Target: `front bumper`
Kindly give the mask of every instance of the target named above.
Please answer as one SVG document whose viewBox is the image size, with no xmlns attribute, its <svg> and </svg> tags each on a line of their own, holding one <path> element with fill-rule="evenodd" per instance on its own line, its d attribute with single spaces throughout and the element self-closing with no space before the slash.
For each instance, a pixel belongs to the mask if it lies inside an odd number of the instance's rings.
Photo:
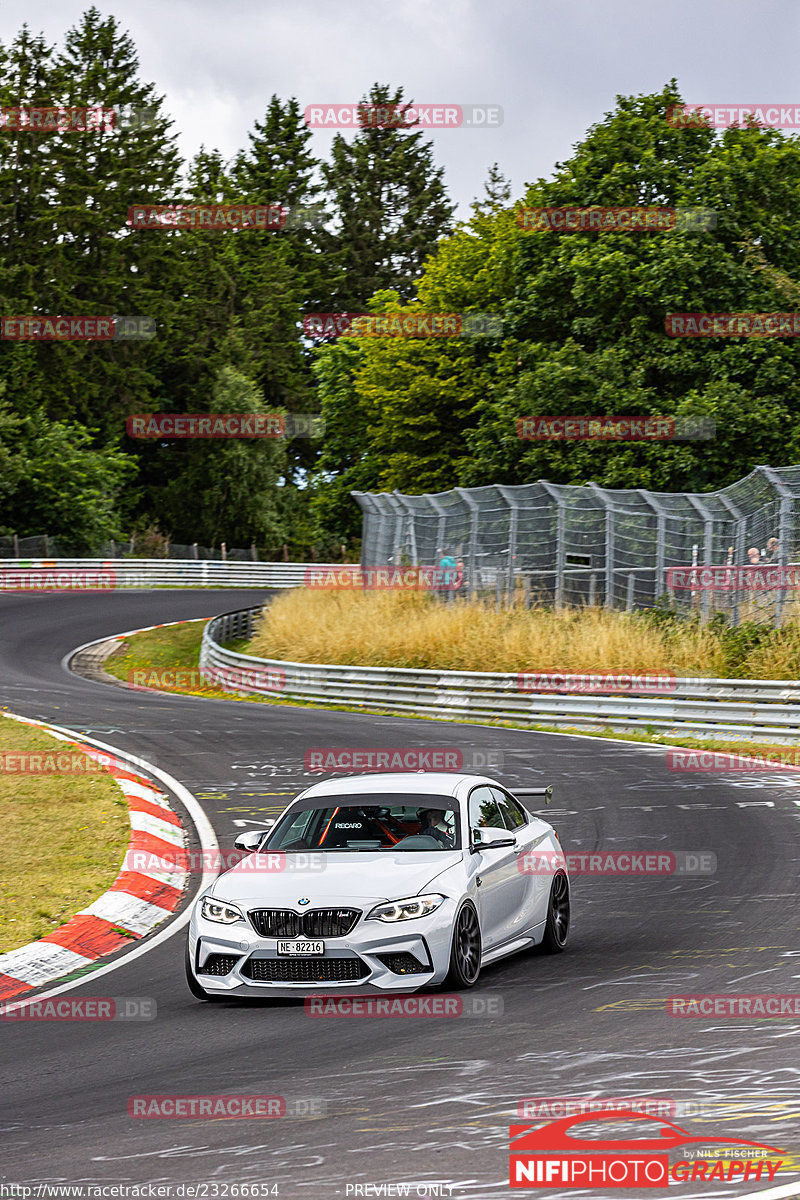
<svg viewBox="0 0 800 1200">
<path fill-rule="evenodd" d="M 302 997 L 316 994 L 337 995 L 371 995 L 385 993 L 408 993 L 443 982 L 449 969 L 455 902 L 449 899 L 431 916 L 391 925 L 361 917 L 353 930 L 346 937 L 326 937 L 324 955 L 320 962 L 331 964 L 326 969 L 340 974 L 340 960 L 349 960 L 341 968 L 341 973 L 358 974 L 359 978 L 291 981 L 286 979 L 260 981 L 251 974 L 270 973 L 275 969 L 290 973 L 294 968 L 276 965 L 304 963 L 310 960 L 277 955 L 277 938 L 261 937 L 247 921 L 225 926 L 202 918 L 198 905 L 193 912 L 189 932 L 189 952 L 194 976 L 205 991 L 218 996 Z M 419 973 L 401 973 L 382 962 L 380 957 L 411 954 L 426 969 Z M 224 970 L 223 974 L 210 974 L 202 968 L 208 965 Z M 267 959 L 272 965 L 262 969 L 252 964 Z"/>
</svg>

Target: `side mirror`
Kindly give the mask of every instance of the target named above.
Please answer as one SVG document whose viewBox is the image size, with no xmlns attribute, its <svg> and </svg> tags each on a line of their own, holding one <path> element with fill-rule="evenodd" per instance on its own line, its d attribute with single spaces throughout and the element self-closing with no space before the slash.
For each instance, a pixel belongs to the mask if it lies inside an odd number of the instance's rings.
<svg viewBox="0 0 800 1200">
<path fill-rule="evenodd" d="M 246 832 L 237 836 L 234 842 L 235 847 L 246 852 L 252 852 L 256 851 L 261 841 L 268 831 L 263 829 L 259 830 Z"/>
<path fill-rule="evenodd" d="M 515 846 L 516 842 L 515 836 L 512 831 L 500 828 L 490 828 L 482 827 L 471 830 L 473 849 L 486 849 Z"/>
</svg>

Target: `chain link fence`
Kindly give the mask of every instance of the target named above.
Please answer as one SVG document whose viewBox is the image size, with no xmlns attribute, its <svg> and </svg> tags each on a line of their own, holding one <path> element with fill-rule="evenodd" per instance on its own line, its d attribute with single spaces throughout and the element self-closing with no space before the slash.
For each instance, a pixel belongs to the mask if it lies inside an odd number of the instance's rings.
<svg viewBox="0 0 800 1200">
<path fill-rule="evenodd" d="M 463 564 L 464 594 L 493 594 L 499 605 L 522 599 L 526 602 L 563 606 L 599 605 L 630 610 L 664 605 L 684 613 L 696 612 L 704 619 L 723 611 L 735 624 L 747 620 L 779 624 L 795 607 L 800 590 L 800 466 L 777 468 L 758 466 L 744 479 L 711 493 L 669 493 L 554 484 L 544 481 L 518 486 L 496 485 L 415 496 L 393 493 L 353 492 L 363 514 L 362 565 L 405 564 L 430 566 L 450 557 Z"/>
</svg>

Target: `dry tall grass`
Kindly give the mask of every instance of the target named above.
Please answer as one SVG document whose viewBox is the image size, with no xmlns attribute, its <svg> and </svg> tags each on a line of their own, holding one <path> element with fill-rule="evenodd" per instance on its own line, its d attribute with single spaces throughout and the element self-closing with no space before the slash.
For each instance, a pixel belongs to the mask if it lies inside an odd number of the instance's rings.
<svg viewBox="0 0 800 1200">
<path fill-rule="evenodd" d="M 658 625 L 644 614 L 609 612 L 599 608 L 557 611 L 519 607 L 497 612 L 493 605 L 462 600 L 444 605 L 423 594 L 394 592 L 338 593 L 295 590 L 280 597 L 266 607 L 258 632 L 247 650 L 256 656 L 307 662 L 513 672 L 523 670 L 670 672 L 680 675 L 711 676 L 725 673 L 726 653 L 720 633 L 694 625 Z M 790 677 L 800 658 L 800 627 L 791 648 L 783 652 L 783 668 L 790 673 L 771 677 Z M 765 650 L 759 660 L 767 675 L 777 667 Z"/>
</svg>

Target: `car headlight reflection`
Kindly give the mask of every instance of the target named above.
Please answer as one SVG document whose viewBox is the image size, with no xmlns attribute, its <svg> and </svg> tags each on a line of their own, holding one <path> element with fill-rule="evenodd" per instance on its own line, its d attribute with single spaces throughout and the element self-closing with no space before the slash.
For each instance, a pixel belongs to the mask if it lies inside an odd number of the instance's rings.
<svg viewBox="0 0 800 1200">
<path fill-rule="evenodd" d="M 446 897 L 438 894 L 423 895 L 378 905 L 369 912 L 366 919 L 376 919 L 388 923 L 424 917 L 435 911 L 444 901 Z"/>
<path fill-rule="evenodd" d="M 231 924 L 243 919 L 243 914 L 235 906 L 206 897 L 201 901 L 201 914 L 208 921 L 225 924 Z"/>
</svg>

